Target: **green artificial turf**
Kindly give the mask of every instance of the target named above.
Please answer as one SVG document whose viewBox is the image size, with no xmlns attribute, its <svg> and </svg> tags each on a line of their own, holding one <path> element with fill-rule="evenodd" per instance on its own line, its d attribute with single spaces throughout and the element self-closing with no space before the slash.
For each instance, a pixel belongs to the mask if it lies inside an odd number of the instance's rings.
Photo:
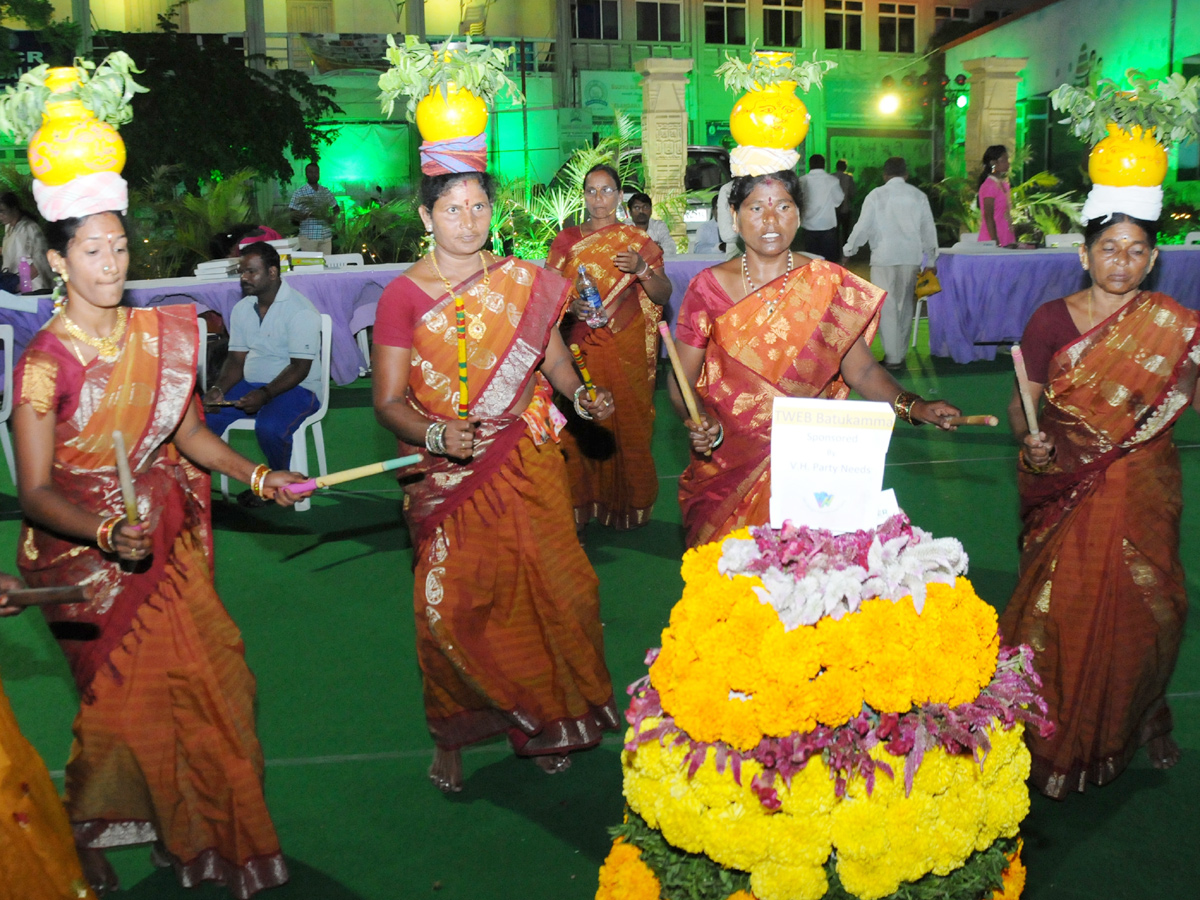
<svg viewBox="0 0 1200 900">
<path fill-rule="evenodd" d="M 259 688 L 259 731 L 268 759 L 268 799 L 292 873 L 292 883 L 263 897 L 326 900 L 383 900 L 424 896 L 460 900 L 539 897 L 566 900 L 592 898 L 609 841 L 606 829 L 622 815 L 619 737 L 577 757 L 566 774 L 549 778 L 493 741 L 464 753 L 465 791 L 446 799 L 425 780 L 431 746 L 424 724 L 413 642 L 411 556 L 394 482 L 380 475 L 316 499 L 307 513 L 215 503 L 218 589 L 242 629 Z M 1185 755 L 1171 772 L 1153 771 L 1143 755 L 1113 785 L 1056 803 L 1036 796 L 1025 829 L 1029 900 L 1192 897 L 1200 835 L 1192 819 L 1200 793 L 1200 649 L 1191 626 L 1172 686 L 1177 736 Z M 892 440 L 886 479 L 915 523 L 938 535 L 958 536 L 971 556 L 970 577 L 983 598 L 1002 608 L 1015 582 L 1017 521 L 1013 447 L 1007 427 L 964 429 L 953 435 L 899 423 Z M 607 656 L 620 699 L 624 686 L 643 674 L 645 649 L 654 646 L 682 587 L 678 572 L 682 547 L 674 483 L 686 460 L 686 440 L 660 389 L 655 451 L 662 488 L 652 523 L 639 531 L 621 534 L 590 526 L 587 549 L 600 577 Z M 53 769 L 62 769 L 76 697 L 61 656 L 36 613 L 0 622 L 0 672 L 23 729 Z M 1004 414 L 1011 382 L 1009 358 L 961 367 L 914 351 L 900 380 L 914 391 L 951 400 L 966 412 Z M 394 444 L 372 420 L 368 382 L 336 390 L 325 425 L 331 470 L 393 456 Z M 1200 551 L 1200 418 L 1188 412 L 1177 431 L 1185 473 L 1184 559 L 1194 597 Z M 221 897 L 228 894 L 212 885 L 184 892 L 170 873 L 152 870 L 145 848 L 110 854 L 131 898 Z M 0 474 L 0 556 L 12 570 L 19 517 L 11 484 Z M 247 432 L 234 445 L 257 457 L 253 439 Z"/>
</svg>

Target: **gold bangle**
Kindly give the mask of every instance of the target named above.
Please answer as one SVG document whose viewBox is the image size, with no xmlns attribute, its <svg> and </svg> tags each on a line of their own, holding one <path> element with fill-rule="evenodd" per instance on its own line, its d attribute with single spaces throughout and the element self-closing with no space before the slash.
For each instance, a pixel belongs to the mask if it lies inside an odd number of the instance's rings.
<svg viewBox="0 0 1200 900">
<path fill-rule="evenodd" d="M 110 554 L 116 552 L 113 536 L 115 529 L 123 517 L 119 514 L 103 519 L 96 532 L 96 542 L 99 548 L 102 552 Z"/>
<path fill-rule="evenodd" d="M 266 464 L 260 464 L 255 469 L 251 477 L 250 486 L 253 494 L 260 499 L 268 499 L 264 494 L 264 487 L 266 479 L 272 471 Z"/>
<path fill-rule="evenodd" d="M 907 391 L 901 391 L 893 401 L 893 410 L 897 416 L 912 425 L 919 426 L 921 422 L 913 420 L 912 415 L 913 406 L 922 399 L 918 394 Z"/>
</svg>

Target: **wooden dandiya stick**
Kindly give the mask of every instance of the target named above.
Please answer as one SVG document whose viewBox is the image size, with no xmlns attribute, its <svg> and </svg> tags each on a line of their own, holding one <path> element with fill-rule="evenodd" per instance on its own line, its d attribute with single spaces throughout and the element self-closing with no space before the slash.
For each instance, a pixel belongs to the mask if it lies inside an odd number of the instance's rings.
<svg viewBox="0 0 1200 900">
<path fill-rule="evenodd" d="M 683 370 L 681 362 L 667 323 L 659 321 L 658 329 L 663 339 L 682 398 L 691 420 L 701 425 L 703 421 L 700 414 L 693 391 Z M 711 449 L 705 453 L 706 457 L 711 455 Z"/>
<path fill-rule="evenodd" d="M 136 493 L 133 482 L 126 446 L 122 432 L 114 429 L 112 436 L 118 475 L 127 522 L 131 525 L 138 525 L 139 518 Z"/>
<path fill-rule="evenodd" d="M 1020 395 L 1028 429 L 1030 434 L 1035 435 L 1039 434 L 1036 412 L 1022 352 L 1019 344 L 1012 344 L 1012 356 Z"/>
<path fill-rule="evenodd" d="M 89 591 L 84 586 L 54 586 L 48 587 L 19 589 L 8 591 L 6 595 L 9 606 L 28 606 L 86 602 L 91 599 Z"/>
<path fill-rule="evenodd" d="M 419 462 L 423 458 L 419 455 L 409 455 L 340 471 L 311 478 L 304 482 L 285 485 L 283 489 L 296 493 L 314 490 L 365 477 L 390 471 Z"/>
<path fill-rule="evenodd" d="M 964 416 L 954 416 L 950 417 L 946 420 L 947 424 L 955 426 L 986 426 L 993 427 L 998 425 L 998 417 L 990 415 L 966 415 Z"/>
<path fill-rule="evenodd" d="M 572 343 L 570 349 L 576 366 L 579 372 L 589 400 L 594 402 L 596 398 L 595 386 L 591 379 L 590 375 L 586 366 L 585 361 L 578 344 Z"/>
</svg>

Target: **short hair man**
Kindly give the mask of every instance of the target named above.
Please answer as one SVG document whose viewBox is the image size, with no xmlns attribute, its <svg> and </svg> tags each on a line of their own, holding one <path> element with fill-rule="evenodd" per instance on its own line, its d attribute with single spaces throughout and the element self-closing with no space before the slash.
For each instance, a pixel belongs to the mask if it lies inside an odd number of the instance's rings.
<svg viewBox="0 0 1200 900">
<path fill-rule="evenodd" d="M 839 238 L 839 244 L 843 243 L 849 235 L 852 210 L 852 202 L 856 194 L 856 185 L 854 177 L 848 171 L 848 161 L 840 158 L 836 163 L 835 174 L 843 191 L 843 201 L 836 209 Z"/>
<path fill-rule="evenodd" d="M 840 257 L 836 209 L 845 199 L 839 179 L 825 170 L 826 161 L 823 155 L 815 154 L 809 157 L 809 172 L 800 178 L 803 195 L 803 206 L 801 214 L 801 226 L 803 230 L 803 248 L 806 252 L 818 255 L 832 262 Z"/>
<path fill-rule="evenodd" d="M 239 266 L 243 298 L 235 305 L 229 320 L 229 352 L 214 385 L 203 396 L 206 405 L 232 401 L 232 406 L 211 406 L 207 416 L 208 426 L 219 436 L 236 420 L 253 417 L 257 439 L 271 469 L 290 469 L 292 437 L 301 422 L 320 407 L 318 395 L 323 386 L 318 358 L 321 346 L 321 320 L 312 303 L 280 279 L 278 252 L 266 242 L 257 242 L 242 249 Z M 264 505 L 248 490 L 238 497 L 239 502 L 250 507 Z"/>
<path fill-rule="evenodd" d="M 647 194 L 639 192 L 633 194 L 628 201 L 628 206 L 630 218 L 634 225 L 647 233 L 660 247 L 667 258 L 677 255 L 677 246 L 664 221 L 652 218 L 653 208 L 652 200 Z"/>
<path fill-rule="evenodd" d="M 869 193 L 863 203 L 860 217 L 843 249 L 845 259 L 853 256 L 865 242 L 871 246 L 870 280 L 888 292 L 881 314 L 880 333 L 884 350 L 884 366 L 890 369 L 902 368 L 909 344 L 915 305 L 915 284 L 922 265 L 933 267 L 938 253 L 936 228 L 928 199 L 922 190 L 907 184 L 908 169 L 903 157 L 891 157 L 883 166 L 884 184 Z"/>
<path fill-rule="evenodd" d="M 339 209 L 332 192 L 327 188 L 319 184 L 320 172 L 317 162 L 311 162 L 305 168 L 306 184 L 294 191 L 289 207 L 292 223 L 299 225 L 299 250 L 309 252 L 320 252 L 327 256 L 332 254 L 332 230 L 329 223 Z"/>
</svg>

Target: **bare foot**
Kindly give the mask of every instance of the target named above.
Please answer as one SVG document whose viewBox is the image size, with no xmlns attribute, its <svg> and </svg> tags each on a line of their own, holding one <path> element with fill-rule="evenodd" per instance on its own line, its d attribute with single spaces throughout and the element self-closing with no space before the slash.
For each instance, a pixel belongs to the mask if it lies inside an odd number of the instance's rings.
<svg viewBox="0 0 1200 900">
<path fill-rule="evenodd" d="M 84 876 L 98 896 L 119 888 L 119 878 L 101 849 L 77 848 Z"/>
<path fill-rule="evenodd" d="M 1181 759 L 1181 749 L 1169 734 L 1152 739 L 1147 745 L 1147 749 L 1152 766 L 1157 769 L 1164 770 L 1172 768 Z"/>
<path fill-rule="evenodd" d="M 462 777 L 461 754 L 459 750 L 445 750 L 436 747 L 428 776 L 432 784 L 444 793 L 456 793 L 462 791 Z"/>
<path fill-rule="evenodd" d="M 533 757 L 533 762 L 537 766 L 544 772 L 549 775 L 559 774 L 566 771 L 571 765 L 571 760 L 569 756 L 565 755 L 543 755 Z"/>
</svg>

